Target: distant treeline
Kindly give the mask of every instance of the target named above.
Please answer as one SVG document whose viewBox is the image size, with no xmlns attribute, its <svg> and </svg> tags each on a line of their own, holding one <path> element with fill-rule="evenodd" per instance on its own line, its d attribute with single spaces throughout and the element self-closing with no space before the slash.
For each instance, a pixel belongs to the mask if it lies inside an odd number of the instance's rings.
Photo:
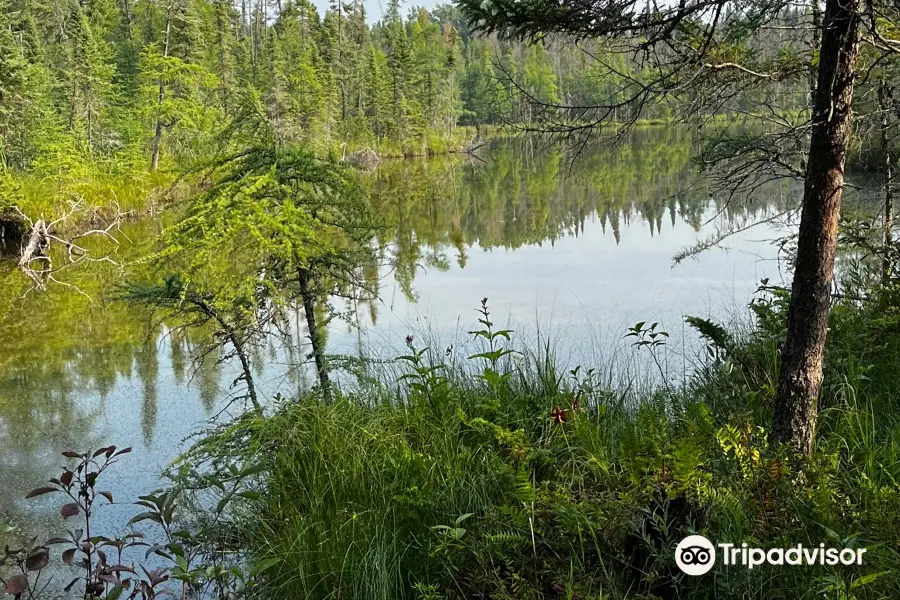
<svg viewBox="0 0 900 600">
<path fill-rule="evenodd" d="M 391 1 L 381 22 L 369 24 L 362 0 L 334 1 L 323 16 L 306 0 L 0 0 L 0 158 L 9 169 L 36 169 L 44 174 L 64 171 L 80 158 L 96 161 L 115 157 L 116 167 L 157 170 L 159 162 L 181 165 L 206 153 L 248 94 L 256 97 L 284 141 L 314 143 L 321 149 L 388 146 L 400 151 L 439 147 L 458 136 L 457 126 L 529 121 L 540 102 L 578 106 L 614 99 L 627 78 L 641 78 L 641 59 L 608 51 L 601 40 L 576 45 L 547 42 L 524 44 L 474 34 L 455 7 L 445 4 L 430 11 L 414 7 L 404 17 L 399 1 Z M 625 97 L 613 116 L 624 121 L 634 114 Z M 802 81 L 787 91 L 800 106 L 805 103 Z M 643 116 L 664 117 L 673 107 L 660 104 Z M 784 17 L 787 24 L 798 16 L 788 10 Z M 747 106 L 753 106 L 752 93 L 747 93 Z M 785 35 L 773 28 L 771 36 Z"/>
</svg>

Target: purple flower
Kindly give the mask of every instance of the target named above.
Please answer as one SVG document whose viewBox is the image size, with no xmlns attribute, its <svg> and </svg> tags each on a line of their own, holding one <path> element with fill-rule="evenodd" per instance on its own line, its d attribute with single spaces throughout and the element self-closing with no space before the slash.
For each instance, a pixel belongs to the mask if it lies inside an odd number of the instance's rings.
<svg viewBox="0 0 900 600">
<path fill-rule="evenodd" d="M 407 345 L 411 346 L 414 340 L 414 337 L 411 335 L 407 335 L 405 339 Z"/>
</svg>

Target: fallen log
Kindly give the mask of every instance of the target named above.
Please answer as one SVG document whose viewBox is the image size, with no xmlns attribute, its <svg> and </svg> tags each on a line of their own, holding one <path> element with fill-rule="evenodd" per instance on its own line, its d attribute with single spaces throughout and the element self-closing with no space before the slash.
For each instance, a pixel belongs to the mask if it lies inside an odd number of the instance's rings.
<svg viewBox="0 0 900 600">
<path fill-rule="evenodd" d="M 111 256 L 118 246 L 118 241 L 112 232 L 118 228 L 123 214 L 118 209 L 115 218 L 109 225 L 102 229 L 92 229 L 71 237 L 62 237 L 58 225 L 68 220 L 83 207 L 83 202 L 80 200 L 72 203 L 69 211 L 58 219 L 51 221 L 46 220 L 43 213 L 40 218 L 34 221 L 17 209 L 19 214 L 28 226 L 27 239 L 21 246 L 17 267 L 33 282 L 32 290 L 46 291 L 50 282 L 75 289 L 83 294 L 77 287 L 55 277 L 56 272 L 73 266 L 83 261 L 90 262 L 106 262 L 121 267 Z M 80 244 L 80 240 L 90 237 L 107 238 L 113 245 L 112 251 L 98 256 L 92 256 L 87 248 Z M 51 254 L 51 245 L 64 250 L 64 254 L 59 257 L 61 264 L 54 266 Z"/>
<path fill-rule="evenodd" d="M 364 149 L 351 153 L 343 158 L 344 161 L 358 167 L 362 167 L 373 166 L 378 163 L 381 159 L 375 151 L 369 148 L 364 148 Z"/>
<path fill-rule="evenodd" d="M 34 282 L 36 288 L 42 291 L 46 289 L 46 277 L 49 272 L 49 260 L 48 251 L 50 243 L 50 236 L 46 221 L 42 218 L 34 222 L 25 245 L 23 246 L 18 264 L 19 269 Z M 36 261 L 45 262 L 40 269 L 34 269 L 32 264 Z"/>
</svg>

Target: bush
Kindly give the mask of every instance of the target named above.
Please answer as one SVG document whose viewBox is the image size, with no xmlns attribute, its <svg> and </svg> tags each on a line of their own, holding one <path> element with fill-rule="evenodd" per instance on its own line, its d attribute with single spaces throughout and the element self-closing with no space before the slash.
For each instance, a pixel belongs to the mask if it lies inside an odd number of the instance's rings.
<svg viewBox="0 0 900 600">
<path fill-rule="evenodd" d="M 271 584 L 274 598 L 710 598 L 798 598 L 820 593 L 829 598 L 895 597 L 900 591 L 896 534 L 891 526 L 900 514 L 900 426 L 884 413 L 896 395 L 888 363 L 900 348 L 881 326 L 868 326 L 871 308 L 848 305 L 835 309 L 818 446 L 808 463 L 794 464 L 765 444 L 785 309 L 783 290 L 771 290 L 752 304 L 758 328 L 744 336 L 721 336 L 722 330 L 693 320 L 712 345 L 709 361 L 683 386 L 635 399 L 597 386 L 595 374 L 577 369 L 560 377 L 546 353 L 528 357 L 511 350 L 508 331 L 494 331 L 485 302 L 479 332 L 485 350 L 465 361 L 415 346 L 411 337 L 400 376 L 385 375 L 380 386 L 340 397 L 327 406 L 314 395 L 283 405 L 272 418 L 248 417 L 205 440 L 203 453 L 251 453 L 266 471 L 265 489 L 250 518 L 238 523 L 238 533 L 255 555 L 280 557 L 284 562 Z M 715 576 L 687 577 L 675 568 L 674 547 L 680 539 L 695 532 L 714 540 L 770 547 L 834 545 L 869 548 L 864 566 L 717 568 Z M 872 347 L 873 339 L 884 339 L 884 347 Z"/>
</svg>

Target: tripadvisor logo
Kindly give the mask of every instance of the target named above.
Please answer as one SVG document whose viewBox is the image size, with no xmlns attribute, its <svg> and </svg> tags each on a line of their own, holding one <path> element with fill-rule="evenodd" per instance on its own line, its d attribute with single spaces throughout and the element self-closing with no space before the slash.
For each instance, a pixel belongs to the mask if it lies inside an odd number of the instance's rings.
<svg viewBox="0 0 900 600">
<path fill-rule="evenodd" d="M 685 538 L 677 545 L 675 555 L 677 565 L 684 573 L 694 576 L 703 575 L 712 569 L 716 560 L 716 553 L 713 544 L 705 537 L 698 535 L 692 535 Z"/>
<path fill-rule="evenodd" d="M 705 537 L 698 535 L 691 535 L 680 541 L 676 547 L 675 558 L 677 566 L 687 575 L 696 576 L 702 575 L 710 571 L 716 563 L 717 547 L 721 553 L 721 562 L 726 566 L 741 566 L 751 569 L 765 564 L 774 565 L 862 565 L 863 556 L 868 549 L 862 548 L 826 548 L 824 542 L 813 548 L 804 547 L 801 543 L 789 548 L 774 548 L 766 550 L 761 548 L 750 547 L 745 543 L 738 545 L 730 543 L 720 543 L 715 546 Z"/>
</svg>

